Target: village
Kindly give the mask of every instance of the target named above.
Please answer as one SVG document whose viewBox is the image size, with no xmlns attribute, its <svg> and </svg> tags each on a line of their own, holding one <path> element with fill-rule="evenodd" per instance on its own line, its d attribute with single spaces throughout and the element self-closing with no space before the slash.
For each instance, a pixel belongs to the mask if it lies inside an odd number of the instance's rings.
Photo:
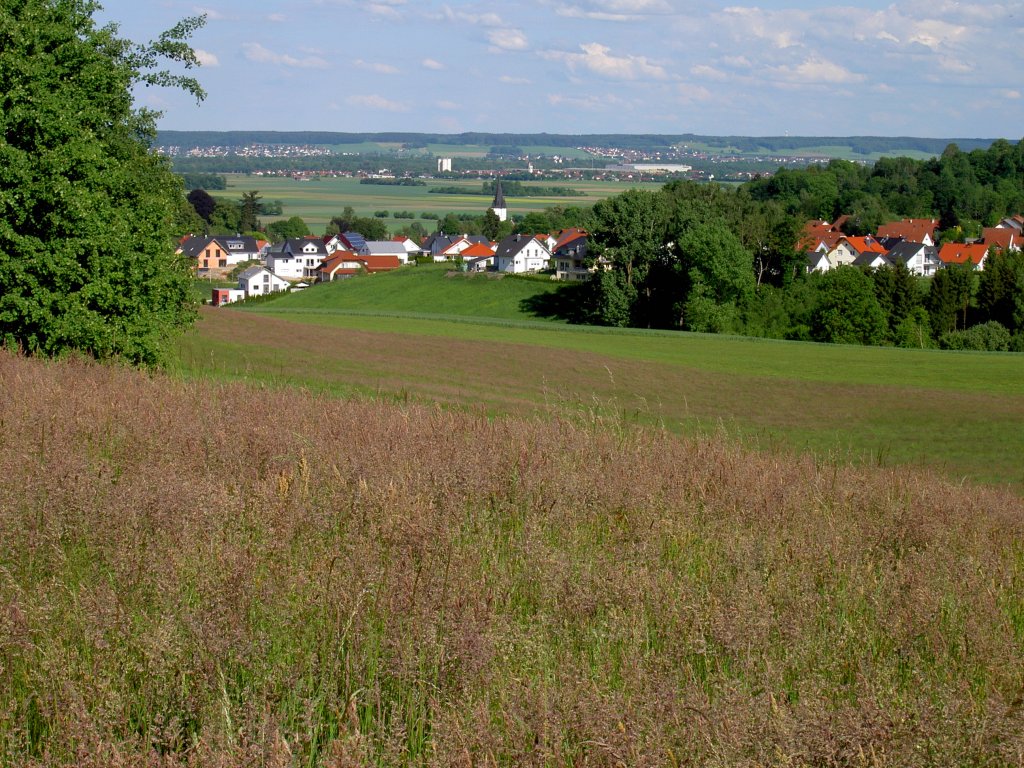
<svg viewBox="0 0 1024 768">
<path fill-rule="evenodd" d="M 593 257 L 588 250 L 589 234 L 581 228 L 568 228 L 555 233 L 511 234 L 496 242 L 482 235 L 434 233 L 417 242 L 403 235 L 387 240 L 368 240 L 355 230 L 319 237 L 292 238 L 276 243 L 239 234 L 227 235 L 186 236 L 179 244 L 178 252 L 195 260 L 193 266 L 198 276 L 224 280 L 242 264 L 250 265 L 237 274 L 237 288 L 213 287 L 210 301 L 214 307 L 284 291 L 304 290 L 309 285 L 393 270 L 423 261 L 456 263 L 461 271 L 506 274 L 539 273 L 549 269 L 553 281 L 586 281 L 595 271 L 611 269 L 611 262 L 603 256 Z M 908 218 L 882 224 L 874 234 L 858 236 L 844 234 L 848 218 L 844 215 L 831 222 L 816 220 L 806 222 L 795 248 L 806 255 L 806 272 L 826 272 L 845 266 L 873 269 L 901 266 L 917 277 L 930 277 L 945 266 L 960 265 L 981 271 L 991 250 L 1018 251 L 1024 238 L 1024 215 L 1005 217 L 996 226 L 983 228 L 981 237 L 972 241 L 940 243 L 938 219 Z M 499 178 L 490 208 L 502 223 L 509 217 Z"/>
</svg>

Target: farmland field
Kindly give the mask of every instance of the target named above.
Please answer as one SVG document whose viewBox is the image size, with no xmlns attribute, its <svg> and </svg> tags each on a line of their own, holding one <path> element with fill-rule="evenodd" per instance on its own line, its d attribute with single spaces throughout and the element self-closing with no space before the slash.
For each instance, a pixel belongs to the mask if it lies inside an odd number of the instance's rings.
<svg viewBox="0 0 1024 768">
<path fill-rule="evenodd" d="M 550 292 L 550 285 L 445 276 L 441 271 L 422 270 L 415 288 L 410 272 L 373 276 L 321 287 L 246 311 L 224 310 L 205 313 L 196 332 L 181 344 L 178 363 L 183 372 L 259 380 L 277 385 L 296 384 L 318 391 L 375 393 L 486 409 L 492 413 L 563 410 L 616 414 L 681 432 L 723 431 L 762 446 L 807 450 L 826 460 L 921 466 L 975 482 L 1024 486 L 1024 356 L 839 346 L 681 333 L 570 326 L 543 320 L 532 314 L 530 296 Z"/>
<path fill-rule="evenodd" d="M 341 213 L 345 206 L 352 206 L 358 216 L 371 216 L 378 211 L 411 211 L 419 215 L 426 212 L 442 216 L 450 212 L 484 214 L 492 199 L 478 194 L 455 195 L 429 193 L 431 187 L 463 186 L 468 190 L 479 190 L 482 182 L 478 180 L 453 181 L 447 180 L 428 181 L 428 186 L 413 187 L 360 184 L 357 178 L 321 178 L 303 181 L 282 177 L 227 174 L 227 189 L 214 195 L 237 200 L 244 191 L 258 190 L 264 200 L 281 200 L 283 204 L 283 217 L 262 217 L 264 223 L 293 216 L 300 216 L 314 232 L 322 232 L 330 218 Z M 605 182 L 568 180 L 556 184 L 580 190 L 585 195 L 577 197 L 522 197 L 506 196 L 510 212 L 516 214 L 542 210 L 554 206 L 588 206 L 633 187 L 656 189 L 662 187 L 660 183 L 633 184 L 625 182 Z M 389 218 L 384 220 L 393 230 L 408 224 L 411 220 Z M 423 223 L 430 232 L 434 227 L 434 221 L 427 221 Z M 556 182 L 543 182 L 549 186 Z"/>
</svg>

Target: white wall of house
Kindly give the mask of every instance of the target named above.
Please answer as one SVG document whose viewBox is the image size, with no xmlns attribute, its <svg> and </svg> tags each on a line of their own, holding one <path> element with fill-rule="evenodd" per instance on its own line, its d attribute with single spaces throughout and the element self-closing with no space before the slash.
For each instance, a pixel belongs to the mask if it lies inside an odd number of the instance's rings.
<svg viewBox="0 0 1024 768">
<path fill-rule="evenodd" d="M 275 276 L 288 280 L 297 280 L 305 277 L 306 259 L 298 256 L 292 256 L 286 253 L 277 253 L 267 256 L 267 269 L 271 271 Z"/>
<path fill-rule="evenodd" d="M 246 296 L 250 297 L 264 295 L 274 292 L 286 290 L 291 286 L 287 281 L 272 273 L 268 269 L 263 269 L 251 277 L 239 279 L 239 288 L 244 291 Z"/>
</svg>

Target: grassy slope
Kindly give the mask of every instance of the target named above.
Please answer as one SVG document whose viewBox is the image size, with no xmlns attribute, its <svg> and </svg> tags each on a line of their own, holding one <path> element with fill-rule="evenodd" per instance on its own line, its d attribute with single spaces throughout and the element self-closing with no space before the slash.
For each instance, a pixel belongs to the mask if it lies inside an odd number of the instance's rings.
<svg viewBox="0 0 1024 768">
<path fill-rule="evenodd" d="M 0 764 L 37 766 L 184 765 L 519 765 L 874 766 L 1018 765 L 1024 745 L 1024 566 L 1021 498 L 905 471 L 838 468 L 779 452 L 749 452 L 722 438 L 686 440 L 583 413 L 566 419 L 499 419 L 411 404 L 320 398 L 299 390 L 175 380 L 73 361 L 29 361 L 0 354 L 0 634 Z M 296 344 L 349 342 L 359 364 L 365 349 L 357 337 L 224 310 L 206 320 L 284 325 Z M 462 350 L 448 341 L 441 362 L 459 376 Z M 596 363 L 563 350 L 550 354 L 584 366 Z"/>
<path fill-rule="evenodd" d="M 526 280 L 518 278 L 502 278 L 481 274 L 453 274 L 452 264 L 438 264 L 404 268 L 391 273 L 377 274 L 315 286 L 310 289 L 273 302 L 272 311 L 280 312 L 328 310 L 373 311 L 390 311 L 458 316 L 486 317 L 510 320 L 521 320 L 529 316 L 521 304 L 540 294 L 551 294 L 560 286 L 553 281 Z"/>
<path fill-rule="evenodd" d="M 594 408 L 686 431 L 724 428 L 770 447 L 779 443 L 843 460 L 904 463 L 938 468 L 956 477 L 1024 487 L 1024 356 L 834 346 L 676 333 L 577 327 L 533 320 L 521 303 L 533 291 L 551 290 L 545 283 L 444 276 L 443 268 L 416 269 L 325 286 L 244 312 L 210 312 L 181 347 L 181 366 L 185 371 L 249 377 L 340 392 L 377 391 L 467 406 L 481 404 L 491 412 Z"/>
</svg>

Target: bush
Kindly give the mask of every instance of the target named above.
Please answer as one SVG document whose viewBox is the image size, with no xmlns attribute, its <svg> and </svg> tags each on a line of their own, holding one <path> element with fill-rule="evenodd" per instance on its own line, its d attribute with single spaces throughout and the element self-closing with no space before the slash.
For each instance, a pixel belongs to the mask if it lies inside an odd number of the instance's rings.
<svg viewBox="0 0 1024 768">
<path fill-rule="evenodd" d="M 941 349 L 960 350 L 997 351 L 1009 351 L 1011 347 L 1011 337 L 1009 331 L 1002 325 L 995 321 L 989 321 L 964 330 L 950 331 L 941 336 L 939 341 Z"/>
</svg>

